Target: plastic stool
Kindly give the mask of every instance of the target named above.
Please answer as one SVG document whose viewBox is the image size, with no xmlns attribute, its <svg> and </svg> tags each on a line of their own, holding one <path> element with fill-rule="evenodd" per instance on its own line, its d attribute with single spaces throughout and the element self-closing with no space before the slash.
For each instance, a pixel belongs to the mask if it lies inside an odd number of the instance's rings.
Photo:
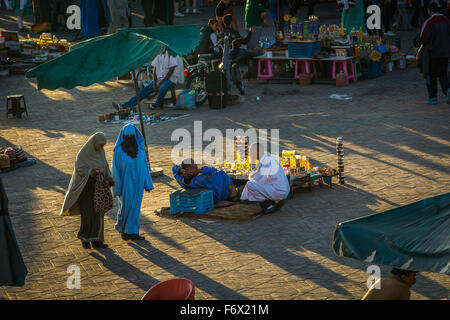
<svg viewBox="0 0 450 320">
<path fill-rule="evenodd" d="M 301 73 L 306 73 L 310 74 L 310 77 L 313 78 L 317 78 L 317 73 L 316 66 L 314 62 L 315 61 L 305 60 L 296 60 L 295 67 L 294 77 L 295 79 L 299 79 L 300 77 L 300 75 L 298 71 L 298 63 L 300 62 L 301 69 Z M 312 68 L 313 72 L 311 74 L 310 67 L 310 63 L 311 63 L 313 67 Z"/>
<path fill-rule="evenodd" d="M 12 114 L 18 118 L 22 118 L 22 113 L 25 112 L 28 118 L 27 106 L 26 105 L 25 99 L 23 95 L 9 95 L 11 96 L 7 96 L 6 105 L 6 117 L 7 119 L 9 114 Z M 23 106 L 22 108 L 21 101 L 23 101 Z M 9 103 L 9 102 L 11 102 L 11 107 Z"/>
<path fill-rule="evenodd" d="M 259 59 L 258 62 L 258 78 L 270 78 L 274 76 L 273 72 L 272 71 L 272 67 L 271 60 L 269 59 Z M 262 68 L 264 68 L 265 72 L 265 73 L 262 72 Z"/>
<path fill-rule="evenodd" d="M 352 78 L 355 82 L 356 81 L 355 76 L 355 72 L 352 59 L 346 60 L 334 60 L 333 63 L 333 69 L 332 73 L 333 79 L 336 79 L 336 74 L 337 74 L 336 70 L 336 66 L 338 66 L 339 70 L 343 70 L 344 73 L 347 74 L 347 86 Z M 348 61 L 350 64 L 350 68 L 352 72 L 353 73 L 349 74 L 347 65 Z"/>
</svg>

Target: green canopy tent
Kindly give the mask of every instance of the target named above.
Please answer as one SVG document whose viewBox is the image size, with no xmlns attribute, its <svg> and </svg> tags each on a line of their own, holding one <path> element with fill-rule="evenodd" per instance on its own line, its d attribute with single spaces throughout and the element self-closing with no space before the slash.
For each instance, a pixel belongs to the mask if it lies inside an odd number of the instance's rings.
<svg viewBox="0 0 450 320">
<path fill-rule="evenodd" d="M 407 270 L 450 274 L 450 192 L 439 196 L 433 197 L 380 213 L 338 224 L 334 232 L 333 245 L 334 252 L 340 256 L 352 258 L 372 263 L 377 263 Z"/>
<path fill-rule="evenodd" d="M 145 149 L 150 168 L 147 143 L 143 121 L 135 70 L 152 60 L 167 48 L 170 55 L 184 55 L 195 49 L 199 41 L 199 31 L 197 26 L 192 25 L 184 26 L 165 26 L 152 28 L 122 29 L 113 34 L 98 37 L 84 41 L 71 47 L 70 51 L 62 56 L 30 70 L 26 74 L 26 78 L 37 78 L 38 90 L 44 89 L 55 90 L 59 88 L 71 89 L 77 86 L 86 87 L 96 83 L 104 82 L 132 71 L 133 75 L 142 132 L 145 139 Z"/>
</svg>

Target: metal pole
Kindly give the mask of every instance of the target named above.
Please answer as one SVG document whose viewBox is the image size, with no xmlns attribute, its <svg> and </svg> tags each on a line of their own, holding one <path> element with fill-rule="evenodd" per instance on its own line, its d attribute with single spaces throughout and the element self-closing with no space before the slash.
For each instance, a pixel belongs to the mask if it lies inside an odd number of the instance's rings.
<svg viewBox="0 0 450 320">
<path fill-rule="evenodd" d="M 143 117 L 141 109 L 140 101 L 139 92 L 136 74 L 135 70 L 133 68 L 132 73 L 134 81 L 134 85 L 136 93 L 137 102 L 139 114 L 140 121 L 142 134 L 143 134 L 145 145 L 145 151 L 147 159 L 149 170 L 151 173 L 151 167 L 148 152 L 148 148 L 146 138 L 145 130 L 144 126 Z"/>
</svg>

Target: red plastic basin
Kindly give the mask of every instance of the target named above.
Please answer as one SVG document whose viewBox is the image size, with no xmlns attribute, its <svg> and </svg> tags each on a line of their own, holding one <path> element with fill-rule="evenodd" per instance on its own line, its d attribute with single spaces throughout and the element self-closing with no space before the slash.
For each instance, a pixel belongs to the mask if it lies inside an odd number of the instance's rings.
<svg viewBox="0 0 450 320">
<path fill-rule="evenodd" d="M 194 300 L 195 296 L 195 286 L 192 281 L 182 278 L 176 278 L 161 282 L 157 284 L 150 288 L 142 298 L 142 300 Z"/>
</svg>

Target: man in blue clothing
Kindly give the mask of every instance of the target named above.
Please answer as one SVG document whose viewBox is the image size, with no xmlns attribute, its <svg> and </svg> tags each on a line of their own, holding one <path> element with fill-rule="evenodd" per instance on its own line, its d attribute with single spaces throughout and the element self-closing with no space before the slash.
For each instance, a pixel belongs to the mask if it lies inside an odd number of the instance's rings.
<svg viewBox="0 0 450 320">
<path fill-rule="evenodd" d="M 230 177 L 222 170 L 218 171 L 217 169 L 209 167 L 198 168 L 198 165 L 191 159 L 187 159 L 182 162 L 181 166 L 177 165 L 173 166 L 173 173 L 175 178 L 182 188 L 187 189 L 208 189 L 213 191 L 214 203 L 229 200 L 235 203 L 238 199 L 236 189 Z"/>
</svg>

